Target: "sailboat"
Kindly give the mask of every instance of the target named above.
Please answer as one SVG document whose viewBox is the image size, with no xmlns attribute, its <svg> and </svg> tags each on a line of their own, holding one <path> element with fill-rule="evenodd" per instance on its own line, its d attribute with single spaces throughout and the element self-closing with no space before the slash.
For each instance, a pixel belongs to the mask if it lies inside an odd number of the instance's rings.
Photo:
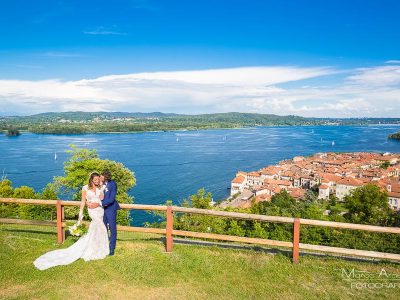
<svg viewBox="0 0 400 300">
<path fill-rule="evenodd" d="M 57 160 L 57 153 L 55 152 L 54 156 L 54 160 Z"/>
<path fill-rule="evenodd" d="M 177 136 L 176 141 L 179 142 L 179 138 Z"/>
<path fill-rule="evenodd" d="M 332 141 L 332 146 L 335 146 L 335 141 Z"/>
</svg>

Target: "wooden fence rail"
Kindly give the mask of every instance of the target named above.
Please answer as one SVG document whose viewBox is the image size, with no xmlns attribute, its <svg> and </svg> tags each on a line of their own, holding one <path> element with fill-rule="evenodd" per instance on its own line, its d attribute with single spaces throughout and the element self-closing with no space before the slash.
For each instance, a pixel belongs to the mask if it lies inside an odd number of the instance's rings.
<svg viewBox="0 0 400 300">
<path fill-rule="evenodd" d="M 293 263 L 298 263 L 300 250 L 306 250 L 339 254 L 400 261 L 400 254 L 361 250 L 300 243 L 300 229 L 301 225 L 319 226 L 384 233 L 400 234 L 400 227 L 386 227 L 358 224 L 316 220 L 286 217 L 261 215 L 213 210 L 160 205 L 120 204 L 121 208 L 127 210 L 165 211 L 166 215 L 166 228 L 150 228 L 126 226 L 117 225 L 117 230 L 122 231 L 150 233 L 162 234 L 166 236 L 165 243 L 165 248 L 166 252 L 173 252 L 173 236 L 179 236 L 235 242 L 292 248 L 292 255 Z M 293 242 L 281 241 L 257 238 L 253 238 L 207 233 L 178 230 L 173 230 L 173 225 L 174 213 L 186 213 L 231 218 L 229 219 L 251 220 L 265 222 L 272 222 L 293 224 Z M 81 201 L 44 200 L 32 199 L 0 198 L 0 203 L 40 205 L 51 205 L 56 206 L 57 221 L 51 221 L 23 220 L 18 219 L 0 218 L 0 223 L 51 226 L 57 226 L 57 239 L 58 243 L 63 243 L 65 239 L 65 229 L 67 226 L 64 217 L 64 206 L 80 206 Z"/>
</svg>

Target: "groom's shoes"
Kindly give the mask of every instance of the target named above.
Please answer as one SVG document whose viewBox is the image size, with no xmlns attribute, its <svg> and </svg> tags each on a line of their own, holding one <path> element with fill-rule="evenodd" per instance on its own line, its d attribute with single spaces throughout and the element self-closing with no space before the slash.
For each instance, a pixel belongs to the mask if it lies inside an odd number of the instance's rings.
<svg viewBox="0 0 400 300">
<path fill-rule="evenodd" d="M 109 256 L 113 256 L 114 254 L 114 250 L 110 250 L 109 255 Z"/>
</svg>

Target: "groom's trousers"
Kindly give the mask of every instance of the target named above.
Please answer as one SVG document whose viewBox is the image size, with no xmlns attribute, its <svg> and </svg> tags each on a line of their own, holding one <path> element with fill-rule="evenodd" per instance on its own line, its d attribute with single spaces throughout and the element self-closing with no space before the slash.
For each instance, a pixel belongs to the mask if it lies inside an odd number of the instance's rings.
<svg viewBox="0 0 400 300">
<path fill-rule="evenodd" d="M 104 216 L 103 220 L 106 226 L 106 228 L 109 228 L 110 232 L 110 252 L 113 253 L 115 249 L 116 246 L 117 232 L 116 218 L 117 212 L 116 210 L 111 210 L 109 211 L 105 210 Z"/>
</svg>

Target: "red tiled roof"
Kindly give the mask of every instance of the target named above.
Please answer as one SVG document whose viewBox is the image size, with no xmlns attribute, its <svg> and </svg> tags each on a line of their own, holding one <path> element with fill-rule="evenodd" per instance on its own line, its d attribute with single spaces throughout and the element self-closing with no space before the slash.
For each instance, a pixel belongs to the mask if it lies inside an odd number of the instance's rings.
<svg viewBox="0 0 400 300">
<path fill-rule="evenodd" d="M 236 177 L 230 182 L 234 183 L 238 183 L 240 184 L 244 182 L 245 181 L 245 177 L 243 176 L 238 176 Z"/>
<path fill-rule="evenodd" d="M 338 184 L 350 186 L 362 186 L 363 184 L 364 183 L 360 180 L 354 178 L 348 177 L 344 178 L 342 178 L 336 183 Z"/>
</svg>

